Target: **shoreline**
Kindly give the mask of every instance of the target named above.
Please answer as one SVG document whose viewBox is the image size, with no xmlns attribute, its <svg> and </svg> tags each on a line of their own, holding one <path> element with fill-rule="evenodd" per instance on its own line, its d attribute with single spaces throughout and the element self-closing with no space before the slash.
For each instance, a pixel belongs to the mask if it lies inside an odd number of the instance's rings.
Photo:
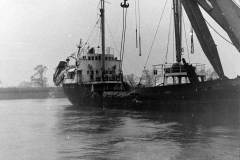
<svg viewBox="0 0 240 160">
<path fill-rule="evenodd" d="M 43 87 L 45 88 L 37 87 L 10 87 L 6 88 L 0 88 L 0 100 L 17 99 L 38 99 L 55 98 L 64 98 L 66 97 L 64 93 L 62 88 L 58 87 Z"/>
</svg>

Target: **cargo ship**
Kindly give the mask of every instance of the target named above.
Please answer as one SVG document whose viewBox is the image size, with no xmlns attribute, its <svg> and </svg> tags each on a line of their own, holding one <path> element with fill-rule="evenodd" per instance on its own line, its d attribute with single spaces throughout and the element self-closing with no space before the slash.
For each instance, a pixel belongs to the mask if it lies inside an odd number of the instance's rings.
<svg viewBox="0 0 240 160">
<path fill-rule="evenodd" d="M 75 58 L 75 65 L 69 65 L 69 58 L 65 61 L 60 62 L 54 75 L 54 81 L 56 85 L 62 85 L 67 96 L 71 102 L 75 105 L 81 106 L 81 104 L 92 104 L 110 107 L 121 108 L 151 109 L 151 108 L 168 111 L 177 111 L 198 110 L 204 108 L 191 106 L 198 106 L 190 104 L 213 104 L 215 110 L 220 109 L 217 104 L 224 104 L 224 102 L 228 102 L 236 104 L 239 110 L 240 88 L 240 78 L 230 79 L 225 76 L 217 48 L 210 31 L 207 23 L 200 8 L 201 7 L 225 30 L 234 46 L 240 51 L 240 9 L 236 3 L 230 0 L 204 0 L 200 1 L 196 0 L 172 0 L 172 13 L 174 21 L 175 44 L 176 62 L 171 64 L 167 63 L 153 66 L 154 79 L 158 78 L 162 81 L 152 86 L 145 86 L 140 83 L 136 86 L 132 87 L 127 83 L 123 81 L 123 74 L 121 69 L 122 59 L 119 60 L 110 54 L 105 54 L 104 31 L 104 1 L 101 0 L 101 7 L 100 12 L 102 36 L 102 54 L 97 54 L 94 48 L 90 48 L 84 56 Z M 204 53 L 218 76 L 218 79 L 207 81 L 204 70 L 204 64 L 192 64 L 187 62 L 182 56 L 183 51 L 182 42 L 182 23 L 183 8 L 188 18 L 201 46 Z M 125 0 L 121 5 L 124 9 L 128 8 L 127 0 Z M 83 50 L 80 44 L 78 54 Z M 226 104 L 224 107 L 229 108 Z"/>
<path fill-rule="evenodd" d="M 110 91 L 119 92 L 127 92 L 131 90 L 130 85 L 123 80 L 122 65 L 122 59 L 114 56 L 114 50 L 110 47 L 105 47 L 105 0 L 100 0 L 100 21 L 98 21 L 100 25 L 101 37 L 101 45 L 96 47 L 86 46 L 81 39 L 78 47 L 77 54 L 69 56 L 65 61 L 59 62 L 54 75 L 53 80 L 56 86 L 62 86 L 65 93 L 69 100 L 75 105 L 88 105 L 97 106 L 102 104 L 104 92 L 112 92 Z M 74 64 L 71 64 L 71 61 L 74 61 Z"/>
</svg>

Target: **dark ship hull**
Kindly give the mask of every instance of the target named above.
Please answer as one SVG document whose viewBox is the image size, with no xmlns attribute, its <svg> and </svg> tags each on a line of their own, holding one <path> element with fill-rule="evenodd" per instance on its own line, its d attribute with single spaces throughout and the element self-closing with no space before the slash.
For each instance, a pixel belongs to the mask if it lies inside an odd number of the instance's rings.
<svg viewBox="0 0 240 160">
<path fill-rule="evenodd" d="M 147 108 L 147 107 L 160 110 L 177 112 L 180 111 L 211 111 L 230 110 L 235 109 L 240 110 L 240 79 L 235 79 L 233 80 L 217 80 L 204 82 L 200 82 L 198 85 L 190 84 L 174 85 L 154 87 L 142 88 L 136 89 L 135 93 L 136 95 L 136 103 L 139 103 L 140 108 Z"/>
<path fill-rule="evenodd" d="M 78 106 L 85 105 L 89 105 L 102 106 L 110 108 L 125 109 L 157 110 L 173 112 L 204 111 L 220 111 L 233 110 L 240 111 L 240 79 L 226 80 L 215 80 L 213 81 L 201 82 L 197 85 L 189 84 L 162 86 L 141 88 L 137 88 L 131 91 L 125 92 L 120 92 L 105 91 L 102 95 L 95 92 L 91 92 L 91 87 L 75 85 L 69 86 L 64 86 L 64 90 L 69 99 L 73 104 Z"/>
<path fill-rule="evenodd" d="M 71 84 L 63 84 L 64 94 L 65 92 L 65 94 L 73 105 L 78 106 L 84 107 L 85 106 L 97 106 L 102 107 L 104 98 L 103 97 L 104 92 L 107 92 L 115 90 L 115 92 L 122 92 L 119 90 L 125 89 L 123 90 L 130 91 L 130 88 L 127 83 L 115 83 L 111 82 L 113 83 L 106 83 L 86 84 L 75 84 L 77 83 Z"/>
<path fill-rule="evenodd" d="M 91 92 L 91 86 L 89 85 L 70 84 L 63 84 L 63 87 L 65 95 L 66 95 L 71 103 L 75 106 L 99 106 L 100 103 L 101 105 L 101 100 L 100 91 L 99 93 L 95 92 L 96 93 Z"/>
</svg>

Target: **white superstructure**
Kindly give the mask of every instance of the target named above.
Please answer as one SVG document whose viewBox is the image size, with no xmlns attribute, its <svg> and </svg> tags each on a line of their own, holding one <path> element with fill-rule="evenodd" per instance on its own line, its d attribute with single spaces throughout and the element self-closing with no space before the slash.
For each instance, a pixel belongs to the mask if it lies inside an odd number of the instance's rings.
<svg viewBox="0 0 240 160">
<path fill-rule="evenodd" d="M 63 83 L 84 83 L 91 83 L 105 81 L 120 81 L 121 79 L 121 71 L 120 69 L 121 61 L 116 58 L 110 51 L 106 54 L 105 55 L 105 72 L 103 75 L 102 66 L 102 54 L 100 53 L 95 52 L 95 48 L 89 48 L 83 55 L 78 57 L 79 58 L 72 58 L 70 59 L 76 62 L 74 62 L 75 64 L 74 65 L 70 65 L 70 63 L 74 63 L 68 59 L 67 62 L 67 68 L 65 72 L 64 79 Z"/>
</svg>

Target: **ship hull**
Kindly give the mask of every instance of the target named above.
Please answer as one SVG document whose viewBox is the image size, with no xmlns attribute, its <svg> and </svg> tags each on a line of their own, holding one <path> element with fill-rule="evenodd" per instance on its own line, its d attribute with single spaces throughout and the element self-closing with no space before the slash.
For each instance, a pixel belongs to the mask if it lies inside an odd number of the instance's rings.
<svg viewBox="0 0 240 160">
<path fill-rule="evenodd" d="M 73 86 L 64 87 L 65 94 L 66 94 L 71 102 L 75 105 L 81 106 L 82 105 L 89 105 L 102 106 L 110 108 L 125 109 L 143 109 L 150 110 L 154 109 L 158 110 L 174 112 L 197 111 L 216 111 L 220 109 L 222 110 L 232 110 L 236 109 L 239 110 L 240 106 L 240 79 L 235 79 L 231 80 L 219 80 L 204 82 L 202 82 L 196 85 L 190 84 L 175 85 L 140 88 L 137 88 L 132 91 L 126 92 L 105 92 L 108 94 L 92 93 L 91 91 L 91 87 L 75 85 Z"/>
<path fill-rule="evenodd" d="M 100 106 L 101 104 L 101 93 L 99 92 L 92 93 L 91 91 L 91 87 L 90 85 L 86 85 L 70 84 L 64 84 L 63 86 L 64 92 L 67 97 L 72 104 L 76 106 Z"/>
<path fill-rule="evenodd" d="M 114 91 L 119 92 L 123 87 L 125 91 L 126 90 L 130 90 L 130 88 L 127 83 L 106 83 L 86 84 L 80 84 L 74 83 L 72 84 L 63 84 L 64 94 L 65 92 L 65 94 L 73 105 L 78 106 L 84 107 L 87 106 L 93 106 L 102 107 L 103 105 L 103 92 L 106 91 L 111 91 L 116 90 Z"/>
<path fill-rule="evenodd" d="M 109 106 L 117 108 L 133 109 L 150 110 L 156 110 L 174 112 L 197 112 L 204 111 L 202 112 L 215 111 L 235 111 L 239 112 L 240 108 L 240 79 L 226 80 L 219 80 L 204 82 L 202 82 L 196 85 L 190 84 L 175 85 L 163 86 L 151 87 L 141 88 L 137 88 L 130 94 L 128 96 L 114 97 L 109 96 L 104 99 L 105 106 Z"/>
</svg>

